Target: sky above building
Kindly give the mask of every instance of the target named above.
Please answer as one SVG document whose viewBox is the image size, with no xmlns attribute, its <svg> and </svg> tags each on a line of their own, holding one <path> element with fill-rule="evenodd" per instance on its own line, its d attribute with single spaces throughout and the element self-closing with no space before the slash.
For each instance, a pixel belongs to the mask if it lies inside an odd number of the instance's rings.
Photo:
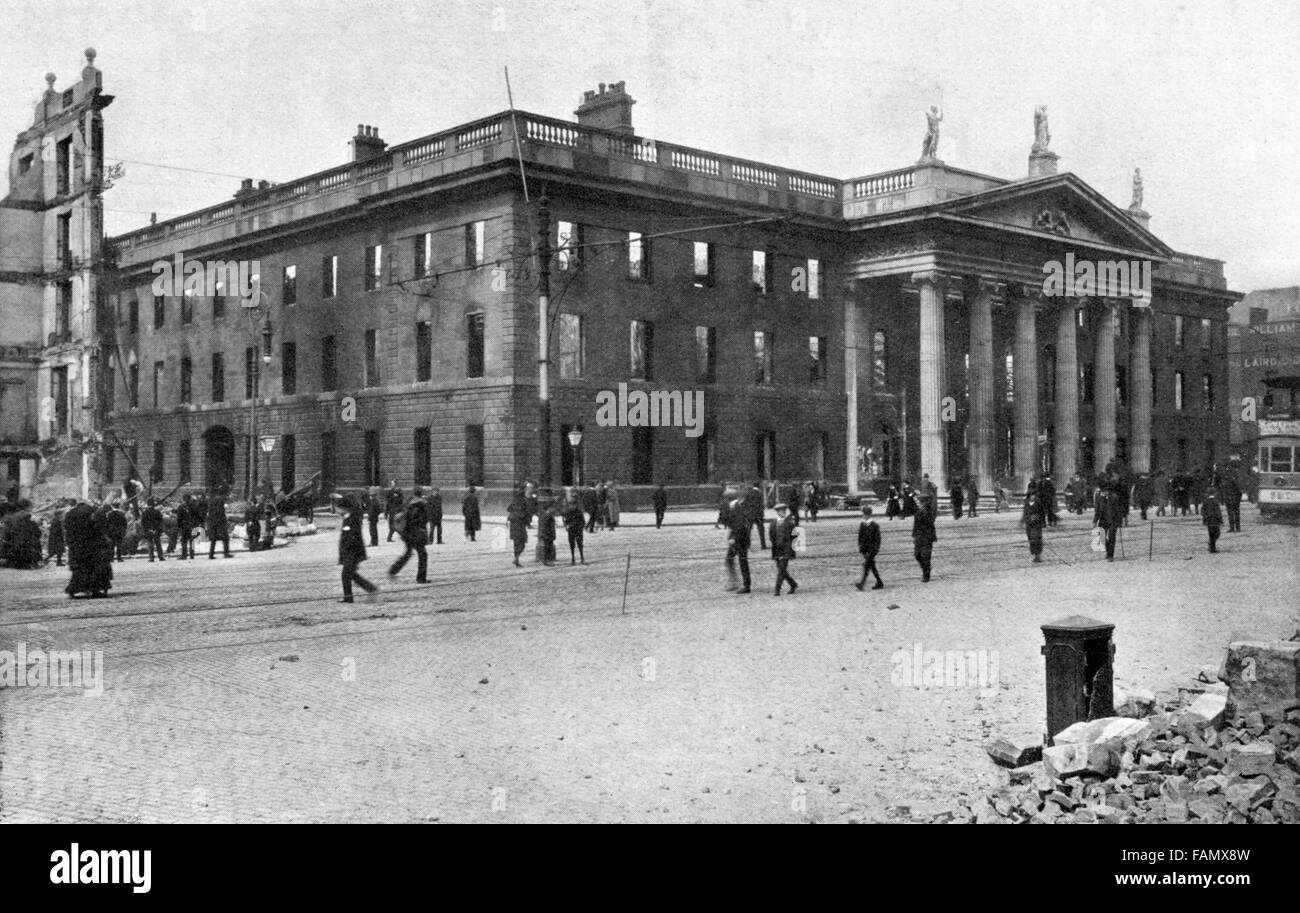
<svg viewBox="0 0 1300 913">
<path fill-rule="evenodd" d="M 930 104 L 944 111 L 938 156 L 950 165 L 1009 178 L 1026 174 L 1035 105 L 1046 104 L 1060 170 L 1073 172 L 1122 208 L 1130 203 L 1132 169 L 1141 167 L 1152 231 L 1177 250 L 1225 260 L 1229 287 L 1241 291 L 1300 283 L 1300 192 L 1288 173 L 1300 150 L 1300 120 L 1293 111 L 1300 82 L 1300 2 L 1011 2 L 1007 0 L 907 0 L 873 3 L 745 0 L 439 0 L 435 2 L 144 2 L 0 2 L 0 135 L 10 136 L 27 127 L 51 71 L 60 90 L 78 79 L 86 46 L 96 47 L 106 93 L 117 96 L 105 120 L 108 158 L 125 162 L 126 175 L 105 197 L 107 232 L 116 234 L 229 199 L 243 177 L 283 182 L 344 163 L 358 123 L 374 125 L 390 145 L 407 141 L 508 108 L 504 69 L 508 66 L 516 107 L 569 120 L 585 89 L 625 80 L 638 135 L 845 179 L 908 165 L 918 159 Z"/>
</svg>

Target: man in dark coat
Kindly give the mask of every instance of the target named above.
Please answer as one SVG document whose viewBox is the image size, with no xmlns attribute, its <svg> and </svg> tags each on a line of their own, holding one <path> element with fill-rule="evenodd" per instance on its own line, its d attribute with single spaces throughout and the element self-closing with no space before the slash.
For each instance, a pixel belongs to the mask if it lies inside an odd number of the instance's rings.
<svg viewBox="0 0 1300 913">
<path fill-rule="evenodd" d="M 377 486 L 375 489 L 367 492 L 364 499 L 365 511 L 369 537 L 369 546 L 378 547 L 378 521 L 382 511 L 382 506 L 380 501 Z"/>
<path fill-rule="evenodd" d="M 366 550 L 361 526 L 366 519 L 367 510 L 358 502 L 345 498 L 344 505 L 345 514 L 340 531 L 340 537 L 338 547 L 338 562 L 342 567 L 341 577 L 343 592 L 342 603 L 354 603 L 352 585 L 356 583 L 366 592 L 370 594 L 377 592 L 378 587 L 358 573 L 358 565 L 366 559 Z M 377 498 L 368 498 L 374 500 L 377 504 Z"/>
<path fill-rule="evenodd" d="M 668 505 L 668 496 L 665 488 L 662 484 L 655 488 L 652 496 L 652 500 L 655 517 L 656 528 L 661 528 Z"/>
<path fill-rule="evenodd" d="M 774 506 L 778 517 L 771 522 L 770 537 L 772 558 L 776 564 L 777 574 L 774 595 L 780 597 L 782 584 L 788 581 L 790 596 L 797 591 L 797 583 L 790 575 L 788 569 L 789 562 L 795 558 L 794 539 L 796 525 L 786 504 L 782 502 Z"/>
<path fill-rule="evenodd" d="M 465 534 L 469 541 L 476 541 L 476 534 L 481 528 L 481 517 L 479 501 L 474 487 L 470 486 L 462 502 L 462 509 Z"/>
<path fill-rule="evenodd" d="M 148 543 L 149 551 L 149 561 L 154 562 L 156 553 L 158 562 L 165 560 L 161 538 L 162 537 L 163 519 L 162 512 L 158 507 L 156 498 L 150 497 L 147 502 L 147 506 L 141 515 L 141 528 Z"/>
<path fill-rule="evenodd" d="M 48 540 L 48 556 L 56 559 L 56 566 L 62 567 L 64 563 L 63 558 L 65 551 L 65 544 L 63 526 L 63 519 L 64 511 L 60 509 L 54 512 L 50 524 Z"/>
<path fill-rule="evenodd" d="M 1242 487 L 1238 477 L 1239 466 L 1231 463 L 1220 478 L 1219 493 L 1220 499 L 1226 511 L 1229 532 L 1240 532 L 1240 504 L 1242 497 Z"/>
<path fill-rule="evenodd" d="M 761 481 L 756 481 L 750 489 L 744 495 L 743 502 L 745 511 L 751 525 L 758 528 L 760 544 L 760 549 L 767 549 L 765 514 L 765 506 Z"/>
<path fill-rule="evenodd" d="M 935 509 L 928 498 L 921 498 L 917 503 L 912 532 L 914 543 L 914 556 L 922 571 L 922 582 L 930 582 L 933 543 L 937 540 L 935 525 Z"/>
<path fill-rule="evenodd" d="M 538 536 L 543 562 L 546 566 L 552 566 L 556 558 L 555 540 L 557 531 L 556 526 L 556 519 L 559 505 L 552 503 L 541 509 L 538 515 Z"/>
<path fill-rule="evenodd" d="M 872 517 L 872 507 L 868 504 L 862 506 L 863 518 L 860 523 L 858 534 L 858 549 L 863 558 L 863 568 L 862 577 L 855 585 L 859 592 L 863 590 L 869 574 L 874 575 L 875 579 L 874 589 L 884 589 L 884 584 L 876 565 L 875 560 L 881 545 L 881 533 L 879 525 Z"/>
<path fill-rule="evenodd" d="M 1113 562 L 1118 528 L 1124 524 L 1123 507 L 1119 494 L 1116 489 L 1118 482 L 1113 476 L 1105 475 L 1102 480 L 1094 496 L 1094 512 L 1093 527 L 1104 530 L 1106 559 Z"/>
<path fill-rule="evenodd" d="M 728 531 L 728 547 L 725 561 L 729 579 L 728 591 L 735 591 L 741 594 L 751 593 L 751 576 L 748 555 L 752 540 L 751 535 L 752 524 L 743 501 L 739 499 L 734 499 L 728 502 L 726 513 L 726 520 Z M 740 585 L 737 586 L 736 566 L 738 562 L 740 571 Z"/>
<path fill-rule="evenodd" d="M 585 486 L 580 491 L 581 502 L 588 519 L 584 530 L 595 535 L 597 518 L 600 510 L 599 498 L 594 486 Z"/>
<path fill-rule="evenodd" d="M 1025 529 L 1033 562 L 1040 563 L 1043 544 L 1043 529 L 1046 523 L 1047 513 L 1044 505 L 1036 487 L 1031 484 L 1026 493 L 1021 522 Z"/>
<path fill-rule="evenodd" d="M 585 565 L 585 556 L 583 552 L 585 519 L 583 508 L 578 491 L 570 489 L 567 494 L 562 509 L 562 520 L 566 530 L 571 558 L 571 565 L 574 564 L 574 554 L 576 546 L 577 555 L 582 564 Z"/>
<path fill-rule="evenodd" d="M 388 526 L 388 533 L 386 541 L 391 542 L 396 529 L 396 517 L 401 512 L 404 499 L 402 491 L 398 488 L 396 480 L 392 480 L 390 487 L 386 493 L 385 508 L 385 515 Z"/>
<path fill-rule="evenodd" d="M 87 593 L 94 597 L 106 596 L 112 580 L 111 545 L 108 541 L 102 514 L 89 504 L 80 503 L 68 510 L 64 518 L 64 531 L 67 547 L 70 579 L 65 591 L 71 597 L 78 593 Z"/>
<path fill-rule="evenodd" d="M 107 513 L 105 519 L 106 529 L 112 546 L 114 559 L 119 562 L 124 561 L 123 548 L 128 528 L 128 522 L 126 513 L 116 502 Z"/>
<path fill-rule="evenodd" d="M 420 494 L 420 490 L 417 486 L 413 495 L 405 506 L 401 536 L 405 548 L 403 554 L 390 568 L 388 572 L 389 577 L 396 577 L 408 561 L 414 551 L 417 557 L 417 583 L 427 583 L 427 512 L 426 505 Z"/>
<path fill-rule="evenodd" d="M 230 545 L 229 522 L 227 517 L 224 492 L 213 492 L 208 496 L 206 522 L 206 533 L 209 539 L 209 559 L 214 561 L 216 546 L 218 541 L 222 542 L 223 553 L 226 558 L 233 557 L 230 551 Z"/>
<path fill-rule="evenodd" d="M 1222 513 L 1219 501 L 1213 488 L 1209 488 L 1204 492 L 1200 511 L 1208 533 L 1208 549 L 1210 553 L 1217 553 L 1217 541 L 1220 535 L 1222 523 Z"/>
<path fill-rule="evenodd" d="M 1152 503 L 1154 495 L 1154 486 L 1149 473 L 1140 473 L 1134 483 L 1132 495 L 1134 501 L 1140 512 L 1140 518 L 1144 521 L 1148 519 L 1147 513 Z"/>
<path fill-rule="evenodd" d="M 443 501 L 439 487 L 432 487 L 426 499 L 427 508 L 429 519 L 429 530 L 428 539 L 431 544 L 443 545 Z"/>
<path fill-rule="evenodd" d="M 507 510 L 507 521 L 509 536 L 513 544 L 514 558 L 513 562 L 515 567 L 522 567 L 519 559 L 525 548 L 528 536 L 529 516 L 527 500 L 523 492 L 519 491 L 509 504 Z"/>
<path fill-rule="evenodd" d="M 978 503 L 980 495 L 976 482 L 972 476 L 966 480 L 966 495 L 965 500 L 967 507 L 967 518 L 973 518 L 978 517 Z"/>
<path fill-rule="evenodd" d="M 203 518 L 200 514 L 192 496 L 188 493 L 183 496 L 181 504 L 177 508 L 176 515 L 177 529 L 181 550 L 181 560 L 195 559 L 194 538 L 194 528 L 203 525 Z"/>
<path fill-rule="evenodd" d="M 245 511 L 245 522 L 246 544 L 249 551 L 255 551 L 260 548 L 261 536 L 261 525 L 262 509 L 257 500 L 253 499 L 249 501 Z"/>
<path fill-rule="evenodd" d="M 962 515 L 964 500 L 964 493 L 962 485 L 958 481 L 954 480 L 950 485 L 949 495 L 954 518 L 956 520 L 962 519 Z"/>
</svg>

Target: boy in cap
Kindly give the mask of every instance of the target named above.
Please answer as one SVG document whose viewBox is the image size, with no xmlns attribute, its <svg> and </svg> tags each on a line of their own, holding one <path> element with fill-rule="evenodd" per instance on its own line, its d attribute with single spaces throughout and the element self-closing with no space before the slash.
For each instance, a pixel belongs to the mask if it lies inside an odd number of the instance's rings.
<svg viewBox="0 0 1300 913">
<path fill-rule="evenodd" d="M 855 585 L 859 592 L 863 590 L 869 574 L 873 574 L 876 581 L 872 589 L 883 589 L 884 585 L 875 563 L 875 559 L 881 544 L 881 533 L 879 525 L 872 517 L 873 511 L 871 505 L 865 503 L 862 507 L 863 518 L 860 524 L 858 535 L 858 548 L 863 557 L 863 570 L 861 579 Z"/>
<path fill-rule="evenodd" d="M 774 595 L 780 596 L 783 582 L 789 582 L 789 592 L 792 596 L 797 591 L 797 584 L 788 571 L 788 562 L 795 557 L 794 542 L 794 533 L 796 525 L 790 514 L 790 507 L 783 502 L 774 506 L 778 517 L 771 522 L 769 534 L 771 545 L 771 554 L 777 566 L 777 576 Z"/>
</svg>

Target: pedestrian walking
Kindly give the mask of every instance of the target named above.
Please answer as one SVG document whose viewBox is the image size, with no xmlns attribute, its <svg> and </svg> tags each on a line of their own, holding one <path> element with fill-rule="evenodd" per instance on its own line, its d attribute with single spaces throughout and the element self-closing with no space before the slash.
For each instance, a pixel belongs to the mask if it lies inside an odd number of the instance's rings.
<svg viewBox="0 0 1300 913">
<path fill-rule="evenodd" d="M 341 577 L 343 593 L 342 603 L 353 603 L 353 583 L 358 584 L 368 595 L 379 591 L 377 586 L 358 573 L 359 564 L 366 560 L 366 550 L 362 532 L 362 523 L 368 520 L 372 502 L 378 504 L 378 496 L 370 495 L 365 505 L 348 497 L 343 503 L 345 514 L 341 528 L 338 549 L 338 563 L 342 566 Z M 373 542 L 374 522 L 370 520 Z"/>
<path fill-rule="evenodd" d="M 435 486 L 430 491 L 426 499 L 427 508 L 429 519 L 429 529 L 428 540 L 430 544 L 443 545 L 443 504 L 442 495 L 439 488 Z"/>
<path fill-rule="evenodd" d="M 261 517 L 262 513 L 260 505 L 255 498 L 249 502 L 245 510 L 245 523 L 246 543 L 248 551 L 255 551 L 260 548 L 261 532 Z"/>
<path fill-rule="evenodd" d="M 177 532 L 181 549 L 180 560 L 193 560 L 195 556 L 194 540 L 195 536 L 194 529 L 203 525 L 204 517 L 200 513 L 192 495 L 188 493 L 183 496 L 181 503 L 177 508 L 176 513 Z"/>
<path fill-rule="evenodd" d="M 605 505 L 607 526 L 611 530 L 617 529 L 620 522 L 620 499 L 616 486 L 613 481 L 607 481 L 606 486 L 606 501 Z"/>
<path fill-rule="evenodd" d="M 556 551 L 555 547 L 557 507 L 554 503 L 541 509 L 538 518 L 538 539 L 541 547 L 543 562 L 546 566 L 553 566 L 556 558 Z"/>
<path fill-rule="evenodd" d="M 572 566 L 574 562 L 576 547 L 577 557 L 581 564 L 585 565 L 584 544 L 584 536 L 585 518 L 580 493 L 573 489 L 567 489 L 562 512 L 562 521 L 566 531 Z"/>
<path fill-rule="evenodd" d="M 129 525 L 126 512 L 122 508 L 120 502 L 114 502 L 111 508 L 105 512 L 105 523 L 107 532 L 112 548 L 113 560 L 120 562 L 124 560 L 124 546 Z"/>
<path fill-rule="evenodd" d="M 760 481 L 756 481 L 746 494 L 743 500 L 745 512 L 752 526 L 757 526 L 759 532 L 760 548 L 766 550 L 767 546 L 765 509 L 765 504 Z"/>
<path fill-rule="evenodd" d="M 147 505 L 141 515 L 141 528 L 148 543 L 149 553 L 149 562 L 155 562 L 155 553 L 159 562 L 165 560 L 162 543 L 163 517 L 156 498 L 150 497 L 147 501 Z"/>
<path fill-rule="evenodd" d="M 385 496 L 385 517 L 388 527 L 387 541 L 392 542 L 394 534 L 397 530 L 396 516 L 401 512 L 404 501 L 403 493 L 394 478 Z"/>
<path fill-rule="evenodd" d="M 93 598 L 105 597 L 112 585 L 112 549 L 104 520 L 108 508 L 98 510 L 87 503 L 82 502 L 71 507 L 64 516 L 64 532 L 67 549 L 70 579 L 65 591 L 71 599 L 78 593 L 87 593 Z"/>
<path fill-rule="evenodd" d="M 930 582 L 933 544 L 937 539 L 935 524 L 935 511 L 931 501 L 923 498 L 917 506 L 914 518 L 912 534 L 914 542 L 914 557 L 921 569 L 923 582 Z"/>
<path fill-rule="evenodd" d="M 788 566 L 790 561 L 795 558 L 794 539 L 796 525 L 790 513 L 790 508 L 782 501 L 774 507 L 778 517 L 772 521 L 769 533 L 772 557 L 776 564 L 777 574 L 774 595 L 780 596 L 783 583 L 788 582 L 790 596 L 797 591 L 797 583 L 789 573 Z"/>
<path fill-rule="evenodd" d="M 727 549 L 725 563 L 729 582 L 726 590 L 740 594 L 751 594 L 751 575 L 748 555 L 752 540 L 751 534 L 752 526 L 744 501 L 739 498 L 734 498 L 728 502 L 725 516 L 728 530 Z M 737 564 L 739 568 L 739 577 L 737 577 Z"/>
<path fill-rule="evenodd" d="M 462 502 L 462 510 L 465 535 L 472 542 L 476 541 L 477 532 L 482 528 L 480 507 L 475 487 L 470 486 Z"/>
<path fill-rule="evenodd" d="M 859 592 L 863 590 L 869 574 L 875 577 L 874 589 L 884 589 L 884 584 L 876 565 L 876 558 L 881 545 L 881 529 L 872 516 L 873 512 L 871 505 L 863 505 L 862 510 L 863 518 L 860 523 L 858 533 L 858 549 L 863 558 L 863 569 L 861 578 L 855 585 Z"/>
<path fill-rule="evenodd" d="M 417 485 L 412 496 L 404 508 L 402 526 L 400 536 L 404 546 L 404 552 L 389 569 L 388 574 L 390 578 L 397 576 L 414 553 L 417 558 L 417 583 L 427 583 L 427 571 L 428 559 L 426 547 L 427 539 L 427 519 L 424 501 Z"/>
<path fill-rule="evenodd" d="M 1203 495 L 1200 511 L 1208 534 L 1208 549 L 1210 553 L 1217 553 L 1217 541 L 1220 535 L 1223 517 L 1219 500 L 1213 489 L 1207 489 Z"/>
<path fill-rule="evenodd" d="M 658 485 L 655 489 L 652 496 L 652 502 L 655 515 L 655 524 L 657 529 L 662 527 L 668 504 L 668 496 L 664 485 Z"/>
<path fill-rule="evenodd" d="M 528 536 L 529 516 L 528 505 L 523 491 L 519 489 L 507 508 L 507 525 L 514 552 L 513 562 L 515 567 L 523 567 L 519 559 L 525 548 Z"/>
<path fill-rule="evenodd" d="M 601 509 L 598 492 L 595 487 L 589 485 L 581 489 L 579 494 L 582 505 L 588 519 L 586 524 L 585 531 L 592 534 L 596 534 L 596 525 Z"/>
<path fill-rule="evenodd" d="M 1046 511 L 1038 491 L 1032 484 L 1026 492 L 1021 521 L 1025 529 L 1031 555 L 1034 563 L 1041 563 L 1041 556 L 1043 545 L 1043 531 L 1047 518 Z"/>
<path fill-rule="evenodd" d="M 230 543 L 229 522 L 227 517 L 224 491 L 215 491 L 209 495 L 207 504 L 206 525 L 206 534 L 209 540 L 209 559 L 214 561 L 216 545 L 219 540 L 222 544 L 224 557 L 231 558 Z"/>
<path fill-rule="evenodd" d="M 1242 496 L 1242 489 L 1237 472 L 1237 467 L 1230 465 L 1222 477 L 1219 487 L 1219 498 L 1226 511 L 1229 532 L 1239 532 L 1241 518 L 1240 507 Z"/>
<path fill-rule="evenodd" d="M 364 511 L 369 533 L 369 546 L 378 547 L 378 521 L 382 511 L 378 488 L 374 487 L 365 495 Z"/>
<path fill-rule="evenodd" d="M 1101 529 L 1104 535 L 1106 559 L 1113 562 L 1118 528 L 1123 524 L 1123 509 L 1119 494 L 1116 490 L 1117 480 L 1111 476 L 1105 474 L 1094 495 L 1094 510 L 1093 527 Z"/>
<path fill-rule="evenodd" d="M 964 500 L 964 494 L 962 486 L 957 480 L 953 480 L 950 484 L 949 495 L 954 519 L 959 521 L 962 517 L 962 513 Z"/>
<path fill-rule="evenodd" d="M 891 485 L 888 491 L 886 510 L 886 515 L 888 520 L 892 521 L 902 515 L 902 510 L 900 494 L 897 486 Z"/>
<path fill-rule="evenodd" d="M 966 495 L 965 499 L 967 507 L 967 518 L 978 518 L 978 504 L 980 493 L 973 477 L 966 480 Z"/>
<path fill-rule="evenodd" d="M 993 485 L 993 492 L 995 500 L 995 514 L 1001 512 L 1004 508 L 1009 509 L 1010 505 L 1006 496 L 1005 488 L 1001 479 L 995 479 Z"/>
</svg>

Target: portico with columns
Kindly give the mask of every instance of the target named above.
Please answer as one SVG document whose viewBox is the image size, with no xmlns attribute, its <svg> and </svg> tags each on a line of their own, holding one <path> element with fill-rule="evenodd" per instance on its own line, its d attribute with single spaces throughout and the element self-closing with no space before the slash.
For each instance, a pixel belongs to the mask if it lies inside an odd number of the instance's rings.
<svg viewBox="0 0 1300 913">
<path fill-rule="evenodd" d="M 1134 473 L 1151 470 L 1153 389 L 1152 310 L 1187 293 L 1181 257 L 1149 232 L 1143 220 L 1115 206 L 1073 174 L 1044 174 L 1019 181 L 1004 181 L 949 168 L 934 160 L 917 164 L 907 184 L 882 201 L 849 212 L 853 240 L 845 284 L 846 385 L 851 412 L 849 446 L 873 450 L 892 479 L 914 482 L 926 474 L 944 492 L 952 480 L 970 480 L 987 496 L 998 479 L 1009 492 L 1022 491 L 1035 473 L 1050 473 L 1060 488 L 1075 472 L 1096 473 L 1117 457 Z M 1122 298 L 1097 285 L 1061 290 L 1045 286 L 1045 263 L 1131 263 L 1136 286 L 1142 262 L 1151 263 L 1152 295 Z"/>
</svg>

